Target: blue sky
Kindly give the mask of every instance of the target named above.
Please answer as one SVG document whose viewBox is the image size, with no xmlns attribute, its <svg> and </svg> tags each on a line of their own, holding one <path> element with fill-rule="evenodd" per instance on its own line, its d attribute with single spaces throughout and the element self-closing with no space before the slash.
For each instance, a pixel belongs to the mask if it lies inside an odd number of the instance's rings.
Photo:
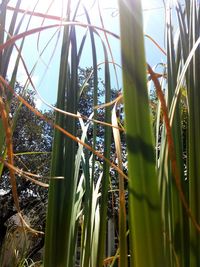
<svg viewBox="0 0 200 267">
<path fill-rule="evenodd" d="M 30 72 L 36 62 L 37 64 L 33 76 L 33 81 L 36 87 L 44 99 L 51 104 L 55 104 L 56 98 L 58 81 L 59 65 L 60 49 L 62 37 L 57 44 L 57 29 L 56 29 L 46 31 L 41 34 L 39 39 L 38 39 L 38 35 L 31 36 L 26 39 L 24 48 L 22 54 Z M 162 0 L 143 0 L 144 33 L 148 34 L 153 38 L 164 48 L 164 12 Z M 115 33 L 119 34 L 119 17 L 116 11 L 117 5 L 117 0 L 101 0 L 100 3 L 106 29 L 110 30 Z M 165 58 L 161 52 L 149 40 L 145 38 L 146 56 L 147 60 L 152 66 L 160 62 L 165 62 Z M 94 0 L 84 0 L 87 5 L 91 19 L 93 25 L 101 25 L 98 19 L 98 13 L 97 6 L 92 6 Z M 120 46 L 119 41 L 109 35 L 109 40 L 115 61 L 120 64 Z M 89 37 L 87 43 L 81 62 L 81 66 L 92 66 Z M 49 13 L 49 14 L 61 16 L 61 8 L 59 4 L 62 0 L 56 0 Z M 50 1 L 51 0 L 42 0 L 36 11 L 45 12 Z M 24 83 L 26 76 L 22 65 L 19 71 L 19 82 Z M 99 41 L 98 50 L 98 63 L 103 62 L 103 51 Z M 30 10 L 36 1 L 26 1 L 28 0 L 22 2 L 22 8 L 26 9 L 30 5 Z M 41 24 L 41 19 L 36 18 L 31 21 L 31 27 L 39 27 Z M 55 36 L 40 59 L 39 56 L 45 46 L 55 33 Z M 113 70 L 112 73 L 112 87 L 116 87 L 116 81 Z M 80 40 L 85 31 L 79 28 L 78 33 Z M 118 76 L 120 87 L 121 85 L 121 72 L 118 68 Z M 78 20 L 85 22 L 84 16 L 80 16 Z M 11 7 L 17 0 L 13 0 L 9 4 Z M 24 30 L 28 21 L 29 15 L 24 24 Z M 39 108 L 41 103 L 39 99 L 37 102 Z M 55 21 L 48 21 L 49 24 L 55 23 Z M 56 52 L 52 55 L 53 51 L 56 46 Z M 40 42 L 37 48 L 37 39 Z M 50 58 L 51 60 L 49 65 Z"/>
</svg>

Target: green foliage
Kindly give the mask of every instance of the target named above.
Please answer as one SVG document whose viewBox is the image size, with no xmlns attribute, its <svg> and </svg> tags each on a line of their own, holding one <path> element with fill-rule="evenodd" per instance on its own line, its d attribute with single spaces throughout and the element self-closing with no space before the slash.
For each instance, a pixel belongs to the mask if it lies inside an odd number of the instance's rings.
<svg viewBox="0 0 200 267">
<path fill-rule="evenodd" d="M 13 124 L 17 112 L 18 114 L 18 118 L 13 129 L 13 144 L 15 163 L 18 168 L 31 173 L 41 176 L 42 177 L 37 179 L 44 182 L 48 181 L 43 178 L 44 176 L 49 177 L 52 139 L 52 128 L 34 114 L 27 108 L 24 106 L 20 106 L 20 104 L 14 97 L 11 102 L 11 106 L 9 114 L 10 124 Z M 44 229 L 45 223 L 45 217 L 44 217 L 46 209 L 44 204 L 47 197 L 47 189 L 37 185 L 24 178 L 23 175 L 16 175 L 16 181 L 18 186 L 17 190 L 19 198 L 20 206 L 26 216 L 31 212 L 35 214 L 32 222 L 37 229 Z M 8 221 L 17 212 L 13 201 L 8 167 L 4 166 L 0 181 L 0 190 L 4 191 L 4 195 L 2 192 L 0 207 L 0 228 L 1 230 L 0 241 L 1 246 L 3 241 L 6 243 L 5 237 L 9 235 L 10 227 Z M 35 104 L 34 100 L 36 95 L 32 91 L 28 91 L 24 95 L 23 89 L 18 83 L 15 88 L 19 95 L 23 95 L 27 102 L 31 104 L 34 108 Z M 50 111 L 42 113 L 46 116 L 53 119 L 53 113 Z M 42 239 L 39 237 L 37 242 L 33 245 L 31 249 L 34 250 Z M 31 254 L 29 247 L 26 252 L 27 254 Z M 3 252 L 3 247 L 1 247 L 1 255 Z M 34 209 L 37 210 L 36 215 Z M 38 249 L 42 246 L 42 241 L 41 244 Z M 6 230 L 8 230 L 7 235 L 6 234 Z M 38 219 L 37 215 L 40 215 Z"/>
<path fill-rule="evenodd" d="M 111 89 L 111 66 L 112 50 L 109 43 L 109 35 L 118 36 L 102 29 L 93 27 L 89 11 L 85 7 L 81 9 L 81 1 L 68 1 L 65 12 L 67 23 L 44 26 L 30 31 L 30 23 L 32 16 L 37 14 L 31 14 L 27 24 L 25 13 L 19 18 L 19 9 L 22 1 L 17 0 L 11 20 L 6 22 L 8 0 L 2 0 L 0 7 L 0 106 L 1 110 L 0 123 L 0 161 L 1 187 L 7 191 L 0 203 L 0 216 L 1 242 L 5 234 L 5 220 L 16 212 L 16 198 L 19 197 L 19 203 L 25 214 L 28 207 L 45 207 L 47 200 L 47 190 L 33 184 L 19 175 L 14 175 L 13 164 L 24 171 L 43 176 L 48 176 L 49 187 L 47 222 L 45 232 L 44 267 L 69 267 L 77 265 L 88 267 L 119 264 L 120 266 L 151 267 L 169 266 L 198 267 L 200 263 L 200 225 L 200 186 L 199 181 L 200 171 L 199 164 L 200 132 L 199 73 L 200 59 L 199 14 L 200 10 L 199 1 L 178 1 L 172 5 L 171 1 L 164 1 L 166 10 L 166 63 L 158 64 L 163 70 L 163 74 L 150 73 L 148 79 L 153 81 L 155 88 L 148 97 L 145 61 L 141 1 L 137 0 L 127 0 L 119 1 L 120 24 L 121 30 L 120 36 L 123 80 L 123 98 L 125 109 L 125 126 L 123 122 L 124 118 L 122 96 L 116 97 L 116 91 Z M 62 42 L 60 50 L 60 62 L 56 111 L 35 111 L 34 93 L 28 89 L 28 83 L 22 87 L 16 82 L 19 64 L 26 36 L 58 27 L 62 37 Z M 20 103 L 4 81 L 7 76 L 15 41 L 22 39 L 9 85 L 23 98 Z M 111 215 L 114 219 L 113 239 L 117 237 L 118 246 L 112 255 L 106 255 L 106 244 L 107 228 L 107 221 Z M 92 68 L 79 67 L 88 42 L 91 49 Z M 27 251 L 19 266 L 34 265 L 28 258 L 33 256 Z M 77 23 L 80 11 L 88 25 Z M 99 64 L 99 48 L 103 50 L 104 62 Z M 29 82 L 34 87 L 31 79 L 35 66 L 30 73 L 26 69 Z M 39 224 L 32 222 L 33 226 L 40 226 L 44 229 L 44 215 Z M 26 21 L 26 31 L 20 36 L 21 28 Z M 110 124 L 112 114 L 112 125 L 102 125 L 97 119 Z M 40 14 L 45 19 L 49 19 L 47 14 Z M 108 103 L 102 107 L 96 108 L 103 102 Z M 17 192 L 13 191 L 16 182 L 18 186 Z M 82 36 L 78 27 L 84 28 Z M 176 28 L 174 22 L 175 15 L 177 17 Z M 128 182 L 126 165 L 128 160 Z M 8 27 L 9 35 L 3 30 Z M 99 13 L 103 25 L 103 16 Z M 126 153 L 126 145 L 128 152 L 128 159 Z M 15 204 L 11 196 L 15 197 Z M 126 137 L 123 131 L 125 127 Z"/>
<path fill-rule="evenodd" d="M 143 39 L 142 21 L 141 6 L 140 1 L 130 1 L 119 1 L 120 13 L 121 37 L 121 48 L 123 72 L 123 82 L 126 126 L 126 134 L 128 154 L 129 186 L 129 236 L 131 259 L 131 265 L 143 267 L 148 266 L 156 267 L 157 266 L 165 266 L 164 249 L 162 245 L 163 241 L 161 218 L 161 213 L 157 179 L 155 169 L 155 158 L 152 137 L 148 103 L 148 96 L 146 84 L 144 48 Z M 124 257 L 120 264 L 127 262 Z"/>
</svg>

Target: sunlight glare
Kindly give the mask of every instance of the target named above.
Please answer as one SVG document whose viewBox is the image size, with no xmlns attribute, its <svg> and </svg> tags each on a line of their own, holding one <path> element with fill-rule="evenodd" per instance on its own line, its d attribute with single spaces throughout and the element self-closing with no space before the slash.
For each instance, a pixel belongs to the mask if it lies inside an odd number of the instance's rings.
<svg viewBox="0 0 200 267">
<path fill-rule="evenodd" d="M 159 6 L 162 5 L 162 1 L 158 0 L 142 0 L 142 8 L 146 10 L 146 9 L 150 9 L 155 7 L 159 5 Z"/>
<path fill-rule="evenodd" d="M 46 13 L 48 10 L 48 14 L 58 16 L 64 16 L 68 1 L 66 0 L 39 0 L 35 11 L 43 13 Z M 98 0 L 81 0 L 80 8 L 83 5 L 89 10 L 98 5 Z M 33 8 L 37 2 L 37 0 L 33 1 L 22 1 L 23 9 L 25 9 L 32 10 Z M 111 7 L 112 6 L 112 2 L 116 2 L 114 1 L 104 0 L 100 0 L 100 3 L 101 7 L 107 6 L 108 4 L 109 3 Z M 74 9 L 79 1 L 77 0 L 72 0 L 71 3 L 72 9 Z"/>
</svg>

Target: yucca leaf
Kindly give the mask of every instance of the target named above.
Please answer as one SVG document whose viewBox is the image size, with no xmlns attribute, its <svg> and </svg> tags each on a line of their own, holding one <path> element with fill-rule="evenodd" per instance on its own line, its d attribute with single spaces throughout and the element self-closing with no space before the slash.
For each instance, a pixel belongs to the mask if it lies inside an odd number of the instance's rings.
<svg viewBox="0 0 200 267">
<path fill-rule="evenodd" d="M 119 1 L 120 15 L 121 37 L 121 46 L 123 77 L 123 88 L 125 111 L 126 133 L 128 149 L 129 185 L 129 219 L 130 239 L 131 265 L 136 267 L 157 266 L 165 266 L 163 243 L 163 237 L 161 219 L 160 200 L 158 190 L 158 183 L 155 168 L 155 156 L 150 121 L 148 102 L 148 96 L 146 83 L 146 79 L 143 32 L 142 23 L 141 3 L 137 0 L 125 0 Z"/>
<path fill-rule="evenodd" d="M 178 258 L 180 265 L 183 265 L 184 257 L 188 251 L 183 242 L 187 235 L 183 232 L 184 226 L 188 223 L 183 221 L 183 209 L 181 201 L 175 184 L 175 180 L 169 163 L 168 165 L 168 177 L 167 188 L 169 195 L 168 199 L 169 201 L 169 207 L 168 207 L 170 211 L 169 216 L 170 216 L 169 221 L 170 226 L 169 227 L 171 240 L 172 244 L 171 249 L 171 258 L 174 258 L 174 252 Z M 171 20 L 171 12 L 168 8 L 167 15 L 167 51 L 168 85 L 167 96 L 168 106 L 170 107 L 174 93 L 175 92 L 178 73 L 181 60 L 180 57 L 179 48 L 175 51 L 174 37 L 173 32 L 173 28 Z M 175 145 L 176 160 L 178 169 L 182 180 L 182 184 L 184 183 L 183 166 L 183 162 L 182 157 L 183 153 L 182 149 L 181 126 L 180 107 L 178 103 L 174 112 L 174 117 L 172 127 L 173 140 Z"/>
<path fill-rule="evenodd" d="M 64 180 L 60 181 L 52 180 L 50 184 L 49 193 L 49 198 L 47 224 L 46 230 L 45 253 L 45 257 L 44 266 L 72 266 L 74 261 L 74 256 L 71 249 L 73 248 L 71 241 L 73 239 L 74 233 L 72 232 L 73 226 L 71 225 L 73 212 L 73 204 L 75 200 L 75 189 L 77 185 L 74 179 L 74 174 L 75 168 L 74 164 L 76 152 L 76 144 L 71 140 L 58 131 L 55 131 L 53 150 L 51 176 L 59 175 L 64 176 Z M 77 92 L 78 88 L 77 81 L 77 57 L 76 40 L 73 27 L 70 32 L 69 27 L 65 27 L 64 31 L 61 55 L 58 95 L 57 106 L 58 108 L 66 110 L 72 113 L 77 113 Z M 69 118 L 66 121 L 63 114 L 57 114 L 56 121 L 60 126 L 64 126 L 71 134 L 76 135 L 76 122 L 74 118 Z M 69 62 L 68 64 L 70 41 L 72 44 L 72 56 L 71 67 L 69 70 Z M 67 7 L 67 16 L 70 17 L 70 0 Z"/>
<path fill-rule="evenodd" d="M 94 36 L 94 32 L 92 28 L 89 29 L 91 44 L 91 52 L 93 64 L 93 105 L 96 106 L 98 101 L 98 81 L 97 60 L 97 56 L 96 45 Z M 86 241 L 85 248 L 85 253 L 83 265 L 84 267 L 89 266 L 91 266 L 91 256 L 90 258 L 92 246 L 91 248 L 92 243 L 91 243 L 93 232 L 91 220 L 90 216 L 87 217 L 88 221 L 86 223 L 86 227 L 87 229 L 85 243 Z M 88 195 L 87 202 L 88 206 L 87 207 L 87 214 L 91 215 L 92 209 L 93 190 L 94 176 L 95 162 L 95 158 L 93 155 L 92 160 L 92 171 L 90 181 L 87 181 L 88 187 L 86 185 L 87 197 Z M 97 125 L 95 122 L 93 125 L 93 146 L 94 150 L 96 147 L 97 129 Z M 91 24 L 90 17 L 88 13 L 86 8 L 84 6 L 84 9 L 86 17 L 88 24 Z M 97 117 L 97 112 L 98 111 L 94 110 L 94 119 L 98 118 Z"/>
<path fill-rule="evenodd" d="M 200 124 L 199 120 L 200 114 L 200 95 L 199 88 L 200 84 L 199 80 L 200 62 L 200 47 L 199 45 L 194 54 L 191 62 L 188 69 L 187 74 L 187 87 L 189 116 L 188 118 L 189 122 L 188 137 L 188 168 L 189 190 L 189 194 L 190 208 L 196 220 L 200 225 L 200 182 L 199 178 L 200 174 L 200 168 L 198 163 L 200 159 L 199 151 L 200 143 L 199 135 L 200 133 Z M 186 8 L 189 23 L 188 27 L 189 31 L 189 52 L 192 48 L 199 37 L 199 14 L 199 1 L 190 0 L 190 6 Z M 192 223 L 190 223 L 190 267 L 197 267 L 200 262 L 200 256 L 198 252 L 200 249 L 200 235 L 197 231 Z"/>
<path fill-rule="evenodd" d="M 97 266 L 102 266 L 105 253 L 106 230 L 107 222 L 107 209 L 108 193 L 109 177 L 109 173 L 110 167 L 107 162 L 104 162 L 103 167 L 102 189 L 101 193 L 100 206 L 100 218 L 99 239 L 98 247 L 97 262 Z M 105 58 L 105 103 L 109 103 L 111 99 L 111 93 L 110 74 L 108 60 L 106 51 L 104 48 Z M 107 127 L 105 128 L 104 141 L 104 155 L 107 159 L 108 158 L 110 157 L 111 135 L 111 129 Z M 110 107 L 107 107 L 105 111 L 105 121 L 110 123 L 111 119 L 111 112 Z"/>
<path fill-rule="evenodd" d="M 128 254 L 127 248 L 126 229 L 126 223 L 127 225 L 126 216 L 126 209 L 125 196 L 124 181 L 124 177 L 122 177 L 119 173 L 118 177 L 119 181 L 119 255 L 120 253 L 119 261 L 119 265 L 124 267 L 128 266 L 127 256 Z M 123 172 L 122 154 L 121 141 L 119 129 L 113 128 L 113 133 L 117 158 L 119 167 Z M 116 114 L 117 108 L 117 103 L 118 105 L 117 101 L 113 108 L 112 115 L 112 122 L 113 126 L 118 126 L 118 119 Z"/>
</svg>

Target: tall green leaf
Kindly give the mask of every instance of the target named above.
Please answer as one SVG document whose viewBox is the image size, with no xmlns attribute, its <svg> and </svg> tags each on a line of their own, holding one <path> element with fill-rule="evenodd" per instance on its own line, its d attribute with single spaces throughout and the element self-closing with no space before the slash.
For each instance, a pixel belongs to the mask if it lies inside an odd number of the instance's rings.
<svg viewBox="0 0 200 267">
<path fill-rule="evenodd" d="M 148 101 L 148 96 L 146 82 L 146 77 L 143 34 L 141 2 L 138 0 L 125 0 L 119 1 L 120 15 L 121 37 L 121 46 L 123 77 L 123 88 L 125 111 L 126 133 L 128 152 L 129 184 L 129 217 L 131 266 L 142 267 L 150 266 L 148 267 L 165 266 L 161 218 L 160 201 L 159 197 L 157 176 L 155 170 L 155 156 L 151 128 Z"/>
<path fill-rule="evenodd" d="M 73 266 L 74 262 L 74 252 L 72 250 L 74 239 L 74 225 L 72 225 L 73 209 L 75 198 L 75 190 L 78 182 L 74 180 L 75 164 L 74 165 L 77 148 L 75 143 L 71 139 L 66 137 L 60 132 L 55 130 L 51 173 L 52 177 L 57 176 L 63 176 L 64 180 L 52 180 L 50 184 L 46 233 L 44 266 L 63 266 Z M 60 70 L 57 103 L 57 107 L 72 113 L 76 114 L 77 112 L 78 85 L 77 74 L 77 53 L 75 32 L 74 25 L 72 28 L 66 27 L 64 28 L 63 41 L 61 53 Z M 70 117 L 65 119 L 63 114 L 58 113 L 56 117 L 56 123 L 65 128 L 72 134 L 76 136 L 76 123 L 75 119 Z M 67 10 L 67 17 L 70 18 L 70 8 L 71 4 L 69 0 Z M 70 46 L 71 42 L 71 59 L 69 64 Z"/>
</svg>

